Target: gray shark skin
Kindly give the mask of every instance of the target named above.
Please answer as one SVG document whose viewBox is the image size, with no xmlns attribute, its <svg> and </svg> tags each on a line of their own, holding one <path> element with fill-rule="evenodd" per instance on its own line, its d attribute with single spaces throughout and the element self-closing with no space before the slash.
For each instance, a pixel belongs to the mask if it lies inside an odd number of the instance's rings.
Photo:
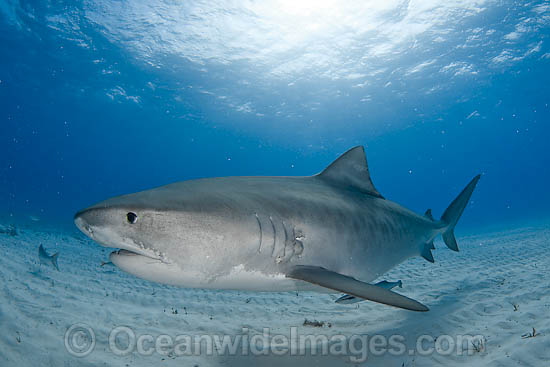
<svg viewBox="0 0 550 367">
<path fill-rule="evenodd" d="M 114 197 L 78 212 L 75 216 L 75 223 L 82 232 L 103 246 L 121 249 L 110 254 L 110 260 L 122 270 L 147 280 L 186 287 L 267 291 L 313 290 L 323 292 L 342 292 L 356 297 L 416 311 L 428 311 L 426 306 L 383 287 L 367 284 L 410 257 L 420 255 L 432 262 L 433 239 L 440 234 L 451 249 L 458 251 L 453 230 L 469 199 L 479 178 L 475 177 L 444 213 L 440 221 L 432 219 L 431 210 L 425 215 L 419 215 L 382 197 L 372 184 L 363 147 L 355 147 L 344 154 L 318 175 L 303 177 L 230 177 L 201 179 L 180 182 L 137 193 Z"/>
</svg>

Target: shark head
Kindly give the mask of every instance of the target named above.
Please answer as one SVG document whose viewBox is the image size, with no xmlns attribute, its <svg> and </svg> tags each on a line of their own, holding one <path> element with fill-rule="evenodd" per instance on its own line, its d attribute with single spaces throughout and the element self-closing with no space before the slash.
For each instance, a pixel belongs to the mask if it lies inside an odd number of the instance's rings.
<svg viewBox="0 0 550 367">
<path fill-rule="evenodd" d="M 126 206 L 117 205 L 108 200 L 80 211 L 76 214 L 74 219 L 76 225 L 84 234 L 105 247 L 116 248 L 130 252 L 153 259 L 159 260 L 161 256 L 159 249 L 155 247 L 148 237 L 146 227 L 151 211 L 145 208 L 138 208 L 132 205 Z"/>
<path fill-rule="evenodd" d="M 250 231 L 257 231 L 257 225 L 252 217 L 244 221 L 239 221 L 239 214 L 230 210 L 218 193 L 206 190 L 200 185 L 174 184 L 150 190 L 116 197 L 103 201 L 76 213 L 74 220 L 77 227 L 86 235 L 103 246 L 118 249 L 110 254 L 110 260 L 122 270 L 145 279 L 167 284 L 202 287 L 204 282 L 223 271 L 231 255 L 219 256 L 232 248 L 232 244 L 242 243 Z"/>
<path fill-rule="evenodd" d="M 163 227 L 163 213 L 139 202 L 139 195 L 132 194 L 107 200 L 82 210 L 75 214 L 74 220 L 77 227 L 87 236 L 103 246 L 115 249 L 110 255 L 110 261 L 123 270 L 129 273 L 145 279 L 166 283 L 171 283 L 170 277 L 183 277 L 183 271 L 172 263 L 166 256 L 163 244 L 162 235 L 158 229 Z M 152 227 L 156 222 L 156 228 Z"/>
</svg>

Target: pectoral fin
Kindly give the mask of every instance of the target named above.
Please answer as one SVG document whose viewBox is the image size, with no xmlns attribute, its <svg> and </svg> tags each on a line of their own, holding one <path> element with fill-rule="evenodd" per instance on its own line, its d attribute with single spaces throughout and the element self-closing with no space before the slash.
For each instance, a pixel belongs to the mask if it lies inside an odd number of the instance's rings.
<svg viewBox="0 0 550 367">
<path fill-rule="evenodd" d="M 302 265 L 291 268 L 286 277 L 304 281 L 344 293 L 367 300 L 414 311 L 429 311 L 427 307 L 414 300 L 379 286 L 373 285 L 359 281 L 351 277 L 327 270 L 321 267 L 309 266 Z"/>
</svg>

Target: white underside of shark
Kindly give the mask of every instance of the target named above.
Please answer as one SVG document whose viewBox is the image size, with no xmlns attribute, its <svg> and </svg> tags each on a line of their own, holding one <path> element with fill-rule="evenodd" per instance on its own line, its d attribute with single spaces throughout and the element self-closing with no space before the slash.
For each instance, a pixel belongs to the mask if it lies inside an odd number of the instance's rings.
<svg viewBox="0 0 550 367">
<path fill-rule="evenodd" d="M 235 265 L 228 274 L 219 276 L 206 282 L 200 273 L 189 273 L 182 276 L 181 270 L 177 264 L 167 264 L 155 259 L 122 250 L 111 253 L 110 260 L 121 269 L 132 273 L 140 278 L 159 283 L 191 288 L 214 289 L 225 289 L 249 291 L 268 291 L 275 292 L 298 291 L 316 291 L 328 293 L 334 293 L 335 291 L 308 283 L 297 281 L 288 277 L 283 273 L 267 274 L 259 270 L 247 270 L 243 264 Z M 138 266 L 141 261 L 143 266 Z M 143 269 L 141 271 L 135 269 Z"/>
</svg>

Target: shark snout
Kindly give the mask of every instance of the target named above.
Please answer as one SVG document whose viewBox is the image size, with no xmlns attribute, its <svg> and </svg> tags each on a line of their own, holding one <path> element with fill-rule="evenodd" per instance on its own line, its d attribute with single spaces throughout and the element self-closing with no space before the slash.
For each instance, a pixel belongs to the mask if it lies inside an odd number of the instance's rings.
<svg viewBox="0 0 550 367">
<path fill-rule="evenodd" d="M 95 209 L 87 208 L 76 213 L 74 217 L 74 222 L 78 229 L 91 238 L 93 235 L 93 225 L 94 217 L 96 217 L 95 212 L 94 214 Z"/>
<path fill-rule="evenodd" d="M 92 236 L 93 232 L 91 226 L 87 225 L 85 221 L 82 217 L 75 217 L 74 222 L 76 223 L 75 224 L 79 230 L 87 235 Z"/>
</svg>

